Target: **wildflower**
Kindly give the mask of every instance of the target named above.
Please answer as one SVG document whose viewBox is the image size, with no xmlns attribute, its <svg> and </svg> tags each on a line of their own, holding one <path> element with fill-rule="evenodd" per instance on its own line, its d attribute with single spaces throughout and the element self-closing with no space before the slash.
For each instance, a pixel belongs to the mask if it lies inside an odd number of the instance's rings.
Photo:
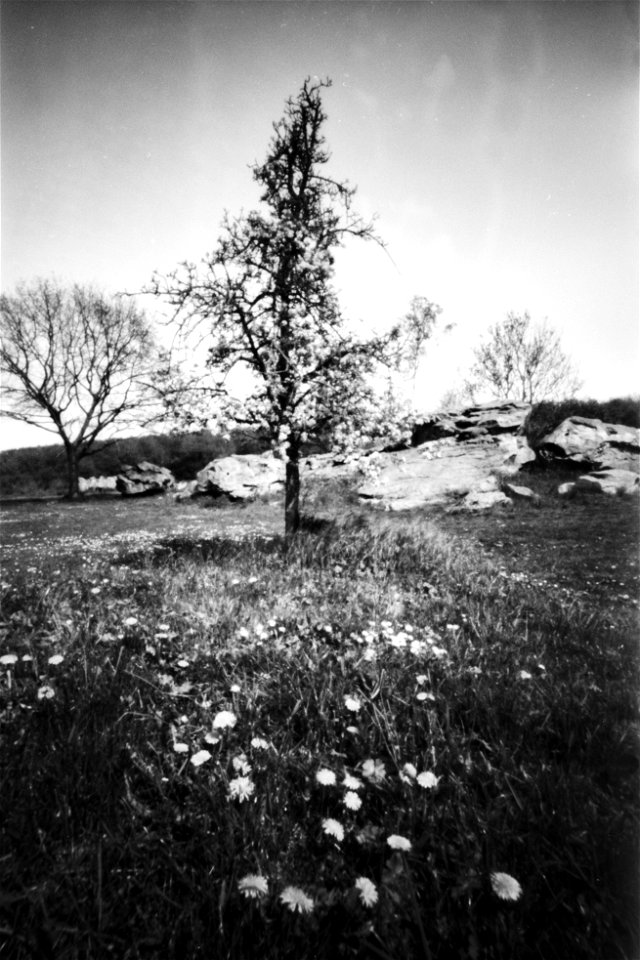
<svg viewBox="0 0 640 960">
<path fill-rule="evenodd" d="M 292 886 L 287 886 L 280 896 L 280 901 L 287 906 L 292 912 L 307 913 L 312 912 L 314 905 L 313 900 L 309 897 L 299 888 Z"/>
<path fill-rule="evenodd" d="M 356 790 L 356 791 L 362 788 L 362 781 L 348 773 L 345 773 L 343 784 L 347 789 L 351 791 Z"/>
<path fill-rule="evenodd" d="M 412 845 L 410 840 L 400 835 L 390 835 L 387 839 L 387 843 L 392 849 L 406 852 L 411 850 Z"/>
<path fill-rule="evenodd" d="M 362 805 L 362 801 L 358 794 L 353 791 L 347 791 L 343 799 L 343 803 L 347 808 L 355 811 L 359 809 Z"/>
<path fill-rule="evenodd" d="M 421 674 L 416 676 L 416 682 L 420 685 L 422 685 L 427 682 L 427 676 L 423 674 Z"/>
<path fill-rule="evenodd" d="M 220 742 L 220 738 L 209 732 L 205 734 L 204 739 L 207 743 L 211 745 L 215 745 Z"/>
<path fill-rule="evenodd" d="M 363 775 L 369 780 L 374 783 L 382 783 L 384 780 L 386 775 L 385 764 L 377 760 L 369 759 L 363 762 L 362 769 Z"/>
<path fill-rule="evenodd" d="M 417 693 L 416 698 L 419 702 L 424 702 L 428 700 L 433 701 L 435 700 L 435 696 L 431 693 L 422 691 Z"/>
<path fill-rule="evenodd" d="M 355 887 L 358 891 L 358 894 L 364 906 L 373 906 L 378 900 L 378 893 L 374 883 L 366 877 L 359 877 L 355 882 Z"/>
<path fill-rule="evenodd" d="M 233 684 L 230 688 L 231 693 L 240 693 L 241 689 L 240 685 L 238 684 Z"/>
<path fill-rule="evenodd" d="M 527 680 L 532 679 L 532 675 L 530 672 L 523 669 L 524 670 L 520 670 L 518 674 L 518 678 L 522 680 Z"/>
<path fill-rule="evenodd" d="M 328 818 L 322 820 L 322 826 L 324 831 L 327 835 L 332 836 L 340 843 L 344 838 L 344 827 L 340 822 L 332 818 Z"/>
<path fill-rule="evenodd" d="M 346 727 L 346 732 L 347 732 L 353 735 L 357 735 L 359 732 L 359 728 L 356 726 L 351 726 L 353 725 Z"/>
<path fill-rule="evenodd" d="M 410 783 L 416 778 L 417 774 L 417 769 L 413 764 L 409 763 L 405 763 L 400 773 L 400 779 L 405 783 Z"/>
<path fill-rule="evenodd" d="M 251 741 L 251 746 L 255 749 L 269 749 L 269 743 L 265 739 L 258 737 L 254 737 Z"/>
<path fill-rule="evenodd" d="M 229 797 L 232 799 L 238 799 L 239 803 L 249 799 L 255 790 L 255 786 L 248 776 L 240 776 L 230 781 L 229 786 Z"/>
<path fill-rule="evenodd" d="M 345 696 L 344 700 L 346 709 L 352 712 L 357 712 L 362 708 L 362 704 L 359 698 L 350 696 Z"/>
<path fill-rule="evenodd" d="M 425 641 L 415 639 L 411 641 L 410 650 L 411 654 L 415 656 L 419 656 L 425 653 L 427 649 L 427 645 Z"/>
<path fill-rule="evenodd" d="M 316 772 L 316 779 L 318 783 L 325 786 L 336 785 L 336 776 L 334 772 L 326 768 L 322 768 Z"/>
<path fill-rule="evenodd" d="M 37 696 L 38 700 L 49 699 L 53 698 L 55 696 L 55 692 L 53 688 L 49 685 L 44 685 L 39 688 L 37 692 Z"/>
<path fill-rule="evenodd" d="M 429 771 L 418 774 L 417 778 L 417 783 L 422 787 L 426 789 L 432 789 L 436 787 L 440 778 L 435 776 L 432 772 Z"/>
<path fill-rule="evenodd" d="M 515 901 L 519 899 L 523 890 L 517 880 L 507 873 L 499 872 L 493 872 L 490 876 L 491 885 L 494 892 L 499 898 L 504 900 Z"/>
<path fill-rule="evenodd" d="M 181 659 L 177 661 L 177 666 L 181 668 L 185 668 L 189 666 L 189 661 L 188 661 L 184 659 Z"/>
<path fill-rule="evenodd" d="M 265 877 L 259 875 L 249 874 L 238 881 L 238 887 L 241 893 L 247 898 L 258 899 L 266 895 L 268 891 L 268 883 Z"/>
<path fill-rule="evenodd" d="M 251 766 L 247 761 L 246 754 L 242 754 L 232 758 L 232 764 L 235 771 L 243 775 L 248 775 L 251 771 Z"/>
<path fill-rule="evenodd" d="M 209 751 L 205 750 L 201 750 L 194 754 L 190 759 L 191 764 L 195 767 L 198 767 L 204 763 L 211 759 L 211 755 Z"/>
<path fill-rule="evenodd" d="M 124 622 L 125 626 L 134 626 L 138 624 L 138 622 L 137 618 L 133 617 L 127 617 Z"/>
<path fill-rule="evenodd" d="M 436 646 L 432 646 L 431 649 L 432 654 L 438 659 L 446 657 L 448 654 L 446 649 Z"/>
<path fill-rule="evenodd" d="M 213 725 L 214 729 L 232 728 L 237 724 L 237 717 L 230 711 L 223 710 L 217 713 L 213 721 Z"/>
<path fill-rule="evenodd" d="M 182 742 L 174 742 L 173 748 L 176 753 L 188 753 L 189 749 L 188 745 Z"/>
<path fill-rule="evenodd" d="M 7 654 L 0 657 L 0 664 L 6 666 L 10 666 L 17 662 L 18 658 L 16 654 L 10 653 L 12 654 Z"/>
<path fill-rule="evenodd" d="M 60 654 L 56 654 L 48 658 L 48 663 L 51 665 L 58 665 L 63 662 L 64 656 Z"/>
<path fill-rule="evenodd" d="M 90 590 L 91 594 L 95 595 L 99 595 L 101 592 L 101 588 L 99 587 L 95 587 Z"/>
</svg>

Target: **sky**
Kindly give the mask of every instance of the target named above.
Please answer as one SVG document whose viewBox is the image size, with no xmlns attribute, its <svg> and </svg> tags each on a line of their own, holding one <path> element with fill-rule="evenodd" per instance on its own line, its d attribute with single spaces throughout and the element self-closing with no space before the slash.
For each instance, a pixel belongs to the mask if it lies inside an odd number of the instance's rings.
<svg viewBox="0 0 640 960">
<path fill-rule="evenodd" d="M 436 409 L 444 393 L 461 385 L 480 340 L 512 310 L 555 327 L 583 382 L 582 395 L 604 399 L 638 392 L 639 331 L 638 316 L 638 5 L 615 0 L 458 0 L 197 2 L 94 0 L 3 1 L 1 8 L 1 284 L 6 294 L 20 281 L 51 275 L 66 283 L 93 283 L 108 292 L 141 290 L 155 272 L 168 273 L 184 260 L 197 261 L 214 248 L 225 209 L 236 215 L 259 201 L 249 165 L 265 158 L 273 123 L 307 76 L 331 77 L 333 86 L 324 92 L 325 134 L 332 156 L 326 172 L 357 187 L 355 207 L 365 217 L 377 215 L 377 231 L 387 245 L 351 244 L 338 255 L 335 281 L 344 315 L 365 330 L 383 330 L 406 313 L 412 296 L 425 296 L 442 307 L 441 322 L 455 327 L 430 345 L 415 382 L 415 403 L 424 410 Z M 52 434 L 2 420 L 0 449 L 55 442 Z M 143 303 L 150 319 L 165 311 L 150 297 Z"/>
</svg>

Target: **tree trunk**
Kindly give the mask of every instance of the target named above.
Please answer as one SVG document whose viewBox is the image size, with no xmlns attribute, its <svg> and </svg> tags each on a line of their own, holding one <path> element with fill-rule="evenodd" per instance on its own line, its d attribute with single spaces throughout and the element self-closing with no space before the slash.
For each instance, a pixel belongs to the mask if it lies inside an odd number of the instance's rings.
<svg viewBox="0 0 640 960">
<path fill-rule="evenodd" d="M 66 452 L 68 480 L 68 485 L 66 499 L 72 500 L 80 498 L 79 481 L 79 460 L 78 451 L 73 445 L 66 445 Z"/>
<path fill-rule="evenodd" d="M 287 450 L 286 472 L 285 479 L 285 552 L 289 549 L 300 527 L 299 498 L 300 494 L 299 451 L 298 445 L 292 443 Z"/>
</svg>

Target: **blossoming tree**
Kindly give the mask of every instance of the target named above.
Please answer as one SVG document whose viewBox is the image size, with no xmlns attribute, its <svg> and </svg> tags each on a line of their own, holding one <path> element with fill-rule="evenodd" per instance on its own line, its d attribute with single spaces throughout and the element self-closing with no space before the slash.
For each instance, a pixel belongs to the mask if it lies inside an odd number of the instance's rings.
<svg viewBox="0 0 640 960">
<path fill-rule="evenodd" d="M 407 339 L 399 323 L 383 336 L 360 340 L 347 330 L 332 283 L 335 250 L 349 237 L 376 241 L 372 223 L 365 222 L 351 209 L 355 189 L 328 176 L 325 169 L 329 156 L 321 130 L 326 119 L 320 94 L 331 82 L 306 80 L 297 96 L 287 101 L 283 118 L 276 124 L 265 162 L 253 166 L 253 176 L 260 188 L 262 208 L 237 217 L 224 216 L 223 234 L 213 252 L 198 266 L 186 263 L 166 277 L 154 276 L 150 291 L 169 299 L 183 328 L 206 321 L 208 339 L 208 367 L 213 376 L 212 394 L 216 399 L 218 418 L 264 430 L 285 460 L 285 544 L 289 545 L 299 526 L 300 462 L 302 445 L 309 439 L 330 434 L 334 442 L 345 444 L 370 431 L 376 416 L 375 393 L 370 381 L 379 364 L 389 364 L 414 347 L 415 331 Z M 233 388 L 235 371 L 242 370 L 251 387 L 241 402 Z"/>
</svg>

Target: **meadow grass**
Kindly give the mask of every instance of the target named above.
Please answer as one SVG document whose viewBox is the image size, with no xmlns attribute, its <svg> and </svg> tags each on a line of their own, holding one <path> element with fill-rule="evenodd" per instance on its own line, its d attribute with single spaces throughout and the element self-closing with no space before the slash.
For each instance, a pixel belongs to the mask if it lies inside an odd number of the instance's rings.
<svg viewBox="0 0 640 960">
<path fill-rule="evenodd" d="M 564 592 L 534 570 L 527 577 L 485 549 L 491 518 L 478 518 L 474 536 L 454 519 L 342 513 L 330 491 L 314 501 L 315 520 L 285 559 L 274 536 L 231 536 L 232 511 L 206 512 L 218 535 L 190 528 L 123 543 L 119 553 L 81 550 L 56 564 L 18 565 L 2 584 L 0 957 L 93 958 L 405 958 L 491 960 L 629 960 L 637 956 L 638 770 L 636 611 L 632 604 L 608 604 L 581 588 Z M 551 536 L 559 517 L 525 507 L 507 523 Z M 617 503 L 606 516 L 632 527 L 633 508 Z M 244 516 L 267 516 L 272 505 L 257 504 Z"/>
</svg>

